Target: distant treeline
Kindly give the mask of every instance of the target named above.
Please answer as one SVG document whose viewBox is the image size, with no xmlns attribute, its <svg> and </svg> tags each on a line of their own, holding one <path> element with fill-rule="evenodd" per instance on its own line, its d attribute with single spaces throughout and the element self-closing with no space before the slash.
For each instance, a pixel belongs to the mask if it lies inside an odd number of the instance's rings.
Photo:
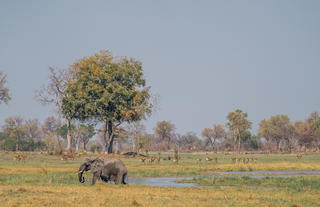
<svg viewBox="0 0 320 207">
<path fill-rule="evenodd" d="M 147 153 L 150 151 L 162 152 L 176 149 L 187 152 L 198 151 L 266 151 L 273 152 L 312 151 L 316 151 L 320 149 L 320 117 L 318 112 L 313 112 L 303 121 L 299 121 L 291 122 L 287 115 L 276 115 L 260 122 L 258 132 L 256 135 L 251 134 L 250 129 L 252 123 L 247 119 L 248 115 L 240 110 L 237 110 L 226 115 L 228 121 L 225 125 L 217 124 L 213 124 L 211 128 L 204 128 L 199 138 L 193 131 L 183 135 L 176 133 L 174 124 L 168 121 L 161 121 L 156 124 L 153 133 L 147 133 L 143 124 L 139 121 L 117 127 L 114 133 L 115 141 L 113 151 L 120 152 L 132 151 L 142 153 Z M 29 120 L 23 120 L 20 116 L 6 118 L 0 132 L 0 149 L 12 151 L 31 151 L 38 150 L 47 151 L 51 153 L 60 154 L 66 150 L 67 144 L 67 130 L 66 125 L 62 124 L 61 120 L 52 116 L 47 118 L 44 123 L 40 123 L 37 119 Z M 96 129 L 93 124 L 84 124 L 79 122 L 71 125 L 72 133 L 72 151 L 85 151 L 100 152 L 105 151 L 104 126 Z"/>
<path fill-rule="evenodd" d="M 147 133 L 141 121 L 151 115 L 154 107 L 157 103 L 157 96 L 153 95 L 143 76 L 142 63 L 132 58 L 124 57 L 114 57 L 110 50 L 101 50 L 99 53 L 80 59 L 72 64 L 68 69 L 49 68 L 49 81 L 37 91 L 36 98 L 41 104 L 53 104 L 63 121 L 54 117 L 48 117 L 42 124 L 37 120 L 24 120 L 19 116 L 6 118 L 0 133 L 0 149 L 13 151 L 28 150 L 46 150 L 52 153 L 61 154 L 64 150 L 69 152 L 82 150 L 103 151 L 110 153 L 117 151 L 134 151 L 138 152 L 178 150 L 185 151 L 229 151 L 254 150 L 277 151 L 291 151 L 320 150 L 320 120 L 318 112 L 312 112 L 305 120 L 292 123 L 287 115 L 278 114 L 260 122 L 258 133 L 254 135 L 250 131 L 252 123 L 248 119 L 248 114 L 238 109 L 227 114 L 227 121 L 225 125 L 213 124 L 211 128 L 204 128 L 201 134 L 202 138 L 197 137 L 193 132 L 182 135 L 176 133 L 174 124 L 167 121 L 160 121 L 156 125 L 152 134 Z M 8 103 L 11 98 L 9 90 L 6 86 L 6 75 L 0 70 L 0 103 Z M 97 139 L 91 139 L 96 135 Z M 99 124 L 103 126 L 98 128 Z"/>
</svg>

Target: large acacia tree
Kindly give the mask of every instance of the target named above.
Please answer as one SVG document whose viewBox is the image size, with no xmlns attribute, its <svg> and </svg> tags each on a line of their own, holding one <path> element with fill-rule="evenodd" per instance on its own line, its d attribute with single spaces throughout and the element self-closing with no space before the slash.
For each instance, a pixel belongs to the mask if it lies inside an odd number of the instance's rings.
<svg viewBox="0 0 320 207">
<path fill-rule="evenodd" d="M 112 153 L 114 137 L 114 128 L 125 122 L 131 122 L 143 119 L 147 115 L 151 114 L 152 103 L 150 101 L 151 96 L 149 91 L 149 87 L 146 87 L 146 82 L 143 76 L 142 66 L 141 62 L 137 61 L 132 58 L 123 57 L 115 58 L 109 50 L 103 50 L 91 56 L 83 58 L 73 64 L 70 69 L 73 78 L 67 89 L 68 96 L 63 99 L 63 110 L 66 114 L 71 111 L 74 112 L 75 118 L 81 121 L 88 120 L 95 120 L 104 123 L 104 135 L 106 142 L 105 149 L 107 153 Z"/>
</svg>

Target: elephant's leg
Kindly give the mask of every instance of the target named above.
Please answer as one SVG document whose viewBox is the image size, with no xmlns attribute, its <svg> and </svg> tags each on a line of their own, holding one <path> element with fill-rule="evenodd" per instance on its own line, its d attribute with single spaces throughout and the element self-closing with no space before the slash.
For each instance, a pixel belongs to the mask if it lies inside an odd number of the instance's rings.
<svg viewBox="0 0 320 207">
<path fill-rule="evenodd" d="M 122 178 L 123 176 L 119 174 L 118 174 L 115 180 L 115 184 L 121 184 L 122 182 Z"/>
<path fill-rule="evenodd" d="M 92 181 L 92 185 L 93 185 L 96 183 L 96 179 L 97 181 L 100 177 L 98 173 L 94 173 L 93 176 Z"/>
<path fill-rule="evenodd" d="M 115 180 L 115 183 L 118 184 L 126 184 L 125 180 L 126 178 L 126 174 L 118 174 Z"/>
<path fill-rule="evenodd" d="M 122 175 L 122 179 L 121 182 L 122 184 L 126 184 L 125 180 L 127 175 L 126 173 Z"/>
<path fill-rule="evenodd" d="M 101 175 L 101 180 L 105 182 L 108 182 L 110 179 L 108 177 L 102 176 Z"/>
</svg>

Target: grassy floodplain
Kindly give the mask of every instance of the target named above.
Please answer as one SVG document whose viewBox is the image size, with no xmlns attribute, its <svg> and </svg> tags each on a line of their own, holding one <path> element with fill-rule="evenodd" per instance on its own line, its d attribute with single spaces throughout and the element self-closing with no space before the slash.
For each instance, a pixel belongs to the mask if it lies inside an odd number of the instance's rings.
<svg viewBox="0 0 320 207">
<path fill-rule="evenodd" d="M 129 177 L 164 177 L 168 176 L 189 177 L 202 176 L 201 178 L 189 181 L 210 187 L 194 187 L 182 188 L 156 187 L 132 184 L 119 186 L 113 184 L 99 183 L 91 187 L 89 183 L 80 184 L 77 179 L 77 170 L 84 157 L 94 155 L 82 155 L 73 160 L 61 161 L 59 156 L 53 156 L 36 153 L 28 153 L 25 161 L 13 161 L 14 153 L 0 152 L 0 206 L 105 206 L 320 206 L 320 177 L 313 177 L 303 178 L 299 177 L 285 178 L 270 178 L 256 179 L 243 177 L 211 178 L 206 177 L 217 171 L 294 170 L 320 170 L 320 154 L 304 154 L 301 159 L 297 159 L 295 154 L 254 154 L 250 155 L 214 154 L 209 154 L 210 157 L 218 157 L 218 162 L 204 160 L 207 155 L 200 153 L 192 153 L 181 154 L 181 159 L 177 165 L 171 161 L 162 161 L 150 164 L 140 162 L 138 158 L 130 158 L 114 155 L 124 161 L 129 171 Z M 233 164 L 231 157 L 241 157 L 258 158 L 257 163 L 251 162 L 247 164 L 239 163 Z M 171 154 L 162 154 L 163 158 Z M 199 157 L 203 161 L 196 161 Z M 226 188 L 218 186 L 231 186 Z M 89 173 L 85 176 L 91 177 Z"/>
</svg>

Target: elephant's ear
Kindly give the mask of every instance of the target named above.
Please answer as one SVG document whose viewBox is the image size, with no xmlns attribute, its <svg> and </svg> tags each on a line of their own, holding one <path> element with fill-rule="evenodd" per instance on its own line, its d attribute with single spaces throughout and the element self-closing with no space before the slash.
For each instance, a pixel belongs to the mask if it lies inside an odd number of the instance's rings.
<svg viewBox="0 0 320 207">
<path fill-rule="evenodd" d="M 102 158 L 96 158 L 91 161 L 90 169 L 92 173 L 94 173 L 102 169 L 104 164 L 104 159 Z"/>
</svg>

